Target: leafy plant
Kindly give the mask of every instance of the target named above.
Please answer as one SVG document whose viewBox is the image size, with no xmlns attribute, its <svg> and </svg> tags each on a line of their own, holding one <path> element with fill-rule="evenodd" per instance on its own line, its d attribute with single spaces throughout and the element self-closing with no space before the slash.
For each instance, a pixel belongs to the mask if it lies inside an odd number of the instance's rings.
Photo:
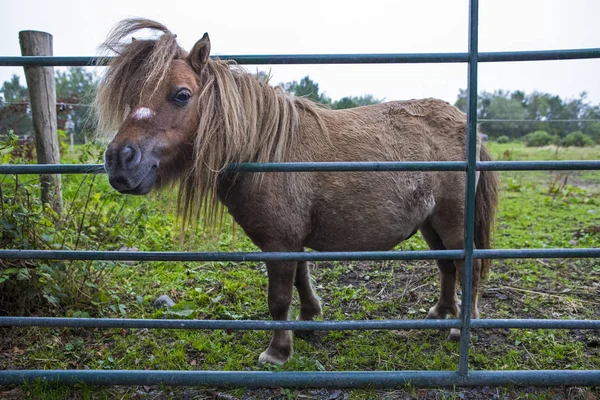
<svg viewBox="0 0 600 400">
<path fill-rule="evenodd" d="M 2 206 L 0 213 L 0 228 L 2 249 L 85 249 L 96 250 L 102 248 L 114 249 L 131 242 L 131 237 L 140 233 L 141 229 L 124 227 L 143 227 L 141 221 L 145 216 L 146 207 L 137 207 L 124 212 L 124 205 L 127 199 L 111 191 L 101 192 L 104 181 L 96 175 L 69 176 L 64 179 L 65 212 L 60 216 L 51 207 L 41 202 L 39 194 L 39 180 L 37 176 L 21 175 L 4 175 L 1 182 Z M 59 261 L 13 260 L 1 259 L 0 264 L 0 314 L 23 313 L 42 307 L 58 308 L 76 304 L 83 301 L 89 304 L 97 289 L 97 282 L 115 263 L 80 261 Z M 31 162 L 27 154 L 13 151 L 19 144 L 18 138 L 10 133 L 0 144 L 3 164 L 18 164 Z M 86 145 L 80 149 L 79 163 L 99 162 L 103 149 L 97 145 Z M 124 312 L 118 302 L 108 302 L 107 307 L 114 306 L 117 311 Z"/>
<path fill-rule="evenodd" d="M 524 139 L 527 147 L 538 147 L 550 145 L 556 141 L 555 137 L 554 137 L 545 131 L 536 131 L 526 135 Z"/>
<path fill-rule="evenodd" d="M 594 142 L 591 137 L 587 136 L 587 135 L 580 131 L 576 131 L 570 133 L 560 141 L 560 144 L 565 147 L 590 147 L 594 146 Z"/>
<path fill-rule="evenodd" d="M 504 144 L 509 143 L 510 139 L 508 136 L 504 135 L 500 136 L 496 139 L 496 142 L 500 144 Z"/>
</svg>

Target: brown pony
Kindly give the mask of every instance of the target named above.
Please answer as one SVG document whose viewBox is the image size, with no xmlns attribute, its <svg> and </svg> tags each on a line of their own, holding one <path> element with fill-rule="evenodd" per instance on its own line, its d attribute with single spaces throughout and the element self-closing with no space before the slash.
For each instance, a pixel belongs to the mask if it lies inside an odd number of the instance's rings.
<svg viewBox="0 0 600 400">
<path fill-rule="evenodd" d="M 264 251 L 302 251 L 306 248 L 322 251 L 389 250 L 419 230 L 432 250 L 462 249 L 466 176 L 464 172 L 373 172 L 233 173 L 226 170 L 229 164 L 244 162 L 305 161 L 461 161 L 465 159 L 466 117 L 462 112 L 445 102 L 433 99 L 398 101 L 346 110 L 329 110 L 303 98 L 293 97 L 277 87 L 272 87 L 230 62 L 210 58 L 210 41 L 206 33 L 187 54 L 177 43 L 175 35 L 161 24 L 149 20 L 131 19 L 120 22 L 109 35 L 103 47 L 117 54 L 101 83 L 97 98 L 101 126 L 106 130 L 119 130 L 105 152 L 105 166 L 111 186 L 122 193 L 141 195 L 179 180 L 178 209 L 186 221 L 195 220 L 202 214 L 208 224 L 218 222 L 221 202 L 255 244 Z M 307 262 L 267 261 L 269 310 L 274 320 L 287 320 L 295 285 L 300 299 L 300 320 L 310 320 L 322 313 L 320 300 L 313 290 Z M 475 244 L 476 248 L 489 248 L 491 228 L 497 203 L 497 178 L 493 172 L 483 171 L 477 176 Z M 437 260 L 441 279 L 441 294 L 437 304 L 430 309 L 427 318 L 444 318 L 448 315 L 459 316 L 455 283 L 461 273 L 463 261 Z M 261 363 L 285 364 L 293 352 L 291 331 L 275 331 L 269 346 L 258 358 Z M 477 299 L 479 280 L 489 270 L 489 261 L 475 260 L 474 265 L 472 318 L 478 318 Z M 133 40 L 129 36 L 141 29 L 151 29 L 157 34 L 153 39 Z M 488 152 L 480 145 L 477 160 L 491 160 Z"/>
</svg>

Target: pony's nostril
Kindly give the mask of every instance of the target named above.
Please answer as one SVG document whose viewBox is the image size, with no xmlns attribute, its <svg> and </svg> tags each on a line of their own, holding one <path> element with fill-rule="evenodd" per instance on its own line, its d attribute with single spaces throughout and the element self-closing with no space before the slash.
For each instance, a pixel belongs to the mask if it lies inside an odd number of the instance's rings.
<svg viewBox="0 0 600 400">
<path fill-rule="evenodd" d="M 134 146 L 128 145 L 122 148 L 120 152 L 120 158 L 123 166 L 130 167 L 137 164 L 139 158 L 138 155 L 139 152 Z"/>
<path fill-rule="evenodd" d="M 131 161 L 135 155 L 135 150 L 130 146 L 126 146 L 124 149 L 124 157 L 125 161 Z"/>
</svg>

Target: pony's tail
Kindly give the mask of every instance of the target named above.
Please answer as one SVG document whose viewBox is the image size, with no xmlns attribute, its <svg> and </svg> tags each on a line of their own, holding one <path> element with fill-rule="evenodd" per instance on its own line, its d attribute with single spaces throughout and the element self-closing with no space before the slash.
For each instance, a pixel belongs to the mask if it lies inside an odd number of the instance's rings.
<svg viewBox="0 0 600 400">
<path fill-rule="evenodd" d="M 499 182 L 496 171 L 480 171 L 480 175 L 476 189 L 475 220 L 474 242 L 477 249 L 489 249 L 491 246 L 491 240 L 492 232 L 498 200 Z M 491 263 L 491 259 L 483 259 L 481 265 L 481 270 L 480 275 L 482 279 L 488 276 Z M 490 154 L 482 144 L 480 152 L 480 161 L 492 161 Z"/>
</svg>

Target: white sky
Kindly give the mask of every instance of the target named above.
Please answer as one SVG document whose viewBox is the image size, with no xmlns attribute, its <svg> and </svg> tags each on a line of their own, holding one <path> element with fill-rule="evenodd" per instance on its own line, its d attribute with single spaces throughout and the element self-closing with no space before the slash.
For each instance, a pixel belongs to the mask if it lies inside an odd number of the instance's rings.
<svg viewBox="0 0 600 400">
<path fill-rule="evenodd" d="M 54 55 L 94 55 L 98 46 L 115 23 L 125 17 L 139 16 L 157 20 L 177 34 L 181 45 L 189 50 L 205 31 L 211 36 L 213 54 L 377 53 L 467 52 L 468 0 L 324 1 L 196 0 L 192 1 L 118 0 L 85 1 L 69 0 L 0 0 L 0 55 L 20 55 L 17 33 L 21 30 L 41 30 L 54 34 Z M 500 51 L 587 48 L 600 47 L 600 0 L 480 0 L 480 51 Z M 369 94 L 389 100 L 429 97 L 438 97 L 454 103 L 460 88 L 466 88 L 466 64 L 413 64 L 409 65 L 334 65 L 270 66 L 274 83 L 298 80 L 307 74 L 320 85 L 320 89 L 334 99 L 349 95 Z M 516 63 L 480 63 L 479 91 L 500 89 L 547 92 L 573 98 L 585 90 L 591 103 L 600 104 L 600 60 L 577 60 Z M 0 67 L 0 83 L 15 73 L 21 74 L 21 68 Z"/>
</svg>

